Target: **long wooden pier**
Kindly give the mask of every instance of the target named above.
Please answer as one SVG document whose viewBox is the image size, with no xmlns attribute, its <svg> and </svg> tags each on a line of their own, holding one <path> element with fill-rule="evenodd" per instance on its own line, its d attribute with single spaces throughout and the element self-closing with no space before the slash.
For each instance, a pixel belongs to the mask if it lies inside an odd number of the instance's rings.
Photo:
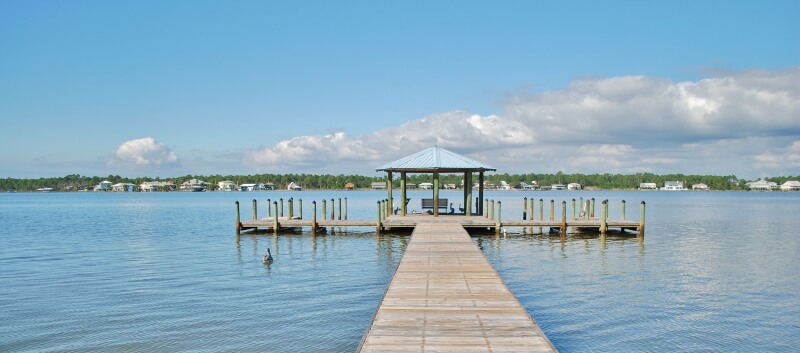
<svg viewBox="0 0 800 353">
<path fill-rule="evenodd" d="M 442 217 L 433 222 L 421 221 L 417 223 L 408 246 L 369 329 L 362 342 L 358 352 L 557 352 L 552 344 L 510 291 L 459 222 L 449 217 Z"/>
</svg>

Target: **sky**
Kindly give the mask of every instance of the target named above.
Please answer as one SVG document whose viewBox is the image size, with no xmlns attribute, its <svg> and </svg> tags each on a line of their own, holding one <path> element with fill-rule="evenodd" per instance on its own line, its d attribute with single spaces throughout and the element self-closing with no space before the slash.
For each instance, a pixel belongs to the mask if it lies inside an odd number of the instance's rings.
<svg viewBox="0 0 800 353">
<path fill-rule="evenodd" d="M 486 162 L 502 173 L 669 173 L 733 175 L 743 178 L 800 174 L 800 1 L 624 1 L 602 2 L 580 1 L 395 1 L 234 1 L 6 1 L 0 2 L 0 177 L 44 177 L 69 175 L 176 176 L 189 174 L 318 173 L 377 175 L 373 168 L 435 144 Z"/>
</svg>

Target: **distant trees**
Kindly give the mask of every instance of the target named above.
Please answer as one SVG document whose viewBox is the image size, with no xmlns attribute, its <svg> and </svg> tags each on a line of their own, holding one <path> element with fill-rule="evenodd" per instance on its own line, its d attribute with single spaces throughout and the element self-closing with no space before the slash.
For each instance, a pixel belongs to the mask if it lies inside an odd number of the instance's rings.
<svg viewBox="0 0 800 353">
<path fill-rule="evenodd" d="M 0 179 L 0 191 L 34 191 L 39 188 L 49 187 L 59 191 L 75 191 L 85 188 L 91 189 L 101 181 L 106 180 L 116 183 L 132 183 L 138 185 L 146 181 L 161 181 L 170 180 L 179 185 L 191 179 L 206 180 L 214 190 L 219 181 L 230 180 L 237 184 L 252 183 L 274 183 L 275 187 L 283 189 L 291 182 L 299 183 L 304 189 L 343 189 L 346 182 L 353 182 L 356 188 L 369 188 L 372 182 L 385 181 L 385 177 L 372 177 L 359 175 L 269 174 L 241 175 L 188 175 L 171 178 L 154 178 L 146 177 L 126 178 L 115 174 L 104 177 L 71 174 L 63 177 L 30 179 L 18 178 Z M 665 181 L 674 180 L 685 182 L 686 187 L 699 183 L 707 184 L 712 190 L 744 190 L 746 181 L 731 175 L 727 176 L 641 173 L 631 174 L 567 174 L 560 171 L 554 174 L 538 174 L 534 173 L 522 174 L 489 174 L 485 176 L 485 181 L 498 185 L 502 180 L 515 187 L 522 182 L 529 183 L 536 180 L 541 187 L 556 184 L 579 183 L 585 187 L 604 189 L 636 189 L 640 183 L 649 182 L 662 186 Z M 455 184 L 460 187 L 464 174 L 442 174 L 441 179 L 442 184 Z M 408 182 L 418 184 L 432 181 L 432 174 L 408 174 Z M 788 180 L 800 180 L 800 176 L 779 176 L 765 179 L 780 184 Z M 399 187 L 399 173 L 395 173 L 393 186 Z M 476 174 L 472 182 L 479 181 Z"/>
</svg>

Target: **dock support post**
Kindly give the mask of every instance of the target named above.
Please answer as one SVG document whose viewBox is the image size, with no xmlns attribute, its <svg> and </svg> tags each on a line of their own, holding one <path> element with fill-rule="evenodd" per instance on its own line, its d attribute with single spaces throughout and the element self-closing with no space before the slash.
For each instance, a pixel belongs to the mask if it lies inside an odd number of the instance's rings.
<svg viewBox="0 0 800 353">
<path fill-rule="evenodd" d="M 580 210 L 579 209 L 579 214 L 578 218 L 583 218 L 582 213 L 583 213 L 584 203 L 583 197 L 580 197 L 579 201 L 579 205 L 578 206 Z"/>
<path fill-rule="evenodd" d="M 528 198 L 526 197 L 524 197 L 522 210 L 523 208 L 522 216 L 522 220 L 527 220 L 527 204 Z"/>
<path fill-rule="evenodd" d="M 554 201 L 555 200 L 551 199 L 550 204 L 550 220 L 553 221 L 554 221 Z"/>
<path fill-rule="evenodd" d="M 465 186 L 464 184 L 465 192 L 465 216 L 472 216 L 473 212 L 472 211 L 472 172 L 466 172 L 465 175 Z"/>
<path fill-rule="evenodd" d="M 302 198 L 301 198 L 297 201 L 299 201 L 299 209 L 298 207 L 299 213 L 299 219 L 303 220 L 303 205 Z"/>
<path fill-rule="evenodd" d="M 567 232 L 567 210 L 566 201 L 562 201 L 562 217 L 561 232 L 564 236 Z"/>
<path fill-rule="evenodd" d="M 501 218 L 502 216 L 502 202 L 498 200 L 497 205 L 496 225 L 496 233 L 500 235 L 502 224 Z"/>
<path fill-rule="evenodd" d="M 293 219 L 293 211 L 294 207 L 293 202 L 293 198 L 289 198 L 287 202 L 288 204 L 288 219 Z"/>
<path fill-rule="evenodd" d="M 388 172 L 387 173 L 387 203 L 389 207 L 393 209 L 393 175 L 391 171 L 390 171 Z M 341 211 L 340 213 L 340 218 L 341 216 Z"/>
<path fill-rule="evenodd" d="M 590 211 L 591 205 L 591 200 L 587 199 L 585 202 L 584 220 L 589 220 Z"/>
<path fill-rule="evenodd" d="M 332 197 L 330 204 L 331 205 L 330 220 L 335 220 L 335 207 L 334 200 Z"/>
<path fill-rule="evenodd" d="M 407 212 L 406 202 L 407 196 L 406 187 L 407 189 L 406 183 L 407 179 L 406 172 L 401 172 L 401 177 L 400 181 L 401 187 L 401 212 L 402 216 L 406 216 Z"/>
<path fill-rule="evenodd" d="M 253 199 L 252 202 L 253 207 L 252 212 L 252 218 L 253 220 L 257 220 L 257 200 L 255 199 Z"/>
<path fill-rule="evenodd" d="M 268 198 L 267 200 L 268 210 L 268 217 L 272 217 L 272 206 L 271 199 Z"/>
<path fill-rule="evenodd" d="M 311 226 L 312 234 L 316 234 L 317 230 L 317 212 L 316 201 L 312 201 L 312 219 Z"/>
<path fill-rule="evenodd" d="M 641 213 L 640 218 L 639 233 L 640 235 L 644 235 L 645 229 L 645 211 L 646 205 L 645 201 L 641 201 Z"/>
<path fill-rule="evenodd" d="M 591 198 L 590 216 L 592 219 L 595 217 L 595 198 Z"/>
<path fill-rule="evenodd" d="M 529 214 L 530 216 L 530 220 L 533 222 L 535 218 L 534 202 L 534 198 L 532 196 L 530 199 L 530 210 Z M 530 233 L 533 234 L 533 227 L 532 224 L 529 228 Z"/>
<path fill-rule="evenodd" d="M 341 220 L 342 218 L 342 199 L 340 198 L 337 199 L 338 205 L 338 220 Z"/>
<path fill-rule="evenodd" d="M 279 232 L 279 223 L 278 218 L 276 213 L 276 217 L 273 217 L 273 231 L 276 236 Z M 277 201 L 275 201 L 273 205 L 277 211 L 278 208 Z"/>
<path fill-rule="evenodd" d="M 439 173 L 434 172 L 433 175 L 433 188 L 434 186 L 433 194 L 434 198 L 433 202 L 434 212 L 434 217 L 438 217 L 439 215 L 439 186 L 440 188 L 439 181 Z"/>
<path fill-rule="evenodd" d="M 488 211 L 489 205 L 489 201 L 487 197 L 486 199 L 484 199 L 482 210 L 482 213 L 485 218 L 488 218 L 489 216 Z"/>
<path fill-rule="evenodd" d="M 344 218 L 345 220 L 349 219 L 347 217 L 348 212 L 347 199 L 345 196 L 344 201 Z"/>
<path fill-rule="evenodd" d="M 484 172 L 480 170 L 479 175 L 479 181 L 478 200 L 483 200 L 484 198 Z M 477 206 L 481 209 L 476 213 L 486 215 L 486 207 L 487 205 L 480 202 L 478 202 Z"/>
<path fill-rule="evenodd" d="M 494 212 L 495 210 L 494 206 L 496 201 L 492 200 L 490 202 L 490 211 L 489 209 L 490 220 L 494 220 L 495 216 Z"/>
<path fill-rule="evenodd" d="M 235 226 L 236 234 L 240 236 L 241 231 L 240 212 L 239 203 L 237 200 L 235 203 Z"/>
<path fill-rule="evenodd" d="M 572 201 L 572 220 L 576 220 L 576 200 L 574 198 L 570 201 Z"/>
<path fill-rule="evenodd" d="M 281 197 L 280 199 L 280 217 L 283 217 L 284 215 L 284 201 Z M 276 208 L 277 210 L 277 207 Z"/>
<path fill-rule="evenodd" d="M 323 199 L 322 202 L 322 212 L 323 220 L 327 220 L 327 203 L 326 199 Z"/>
<path fill-rule="evenodd" d="M 601 213 L 602 211 L 600 230 L 601 234 L 605 235 L 607 231 L 607 215 L 608 207 L 607 209 L 608 202 L 607 200 L 603 200 L 601 204 Z"/>
<path fill-rule="evenodd" d="M 627 201 L 623 200 L 621 202 L 621 220 L 623 220 L 623 222 L 626 218 L 626 202 Z"/>
<path fill-rule="evenodd" d="M 544 207 L 543 209 L 544 202 L 543 204 L 543 199 L 540 198 L 539 201 L 539 220 L 542 221 L 543 221 L 543 213 Z M 539 230 L 539 234 L 543 234 L 543 229 L 540 225 Z"/>
<path fill-rule="evenodd" d="M 380 233 L 382 225 L 381 215 L 381 201 L 377 201 L 377 211 L 376 228 L 376 232 Z"/>
</svg>

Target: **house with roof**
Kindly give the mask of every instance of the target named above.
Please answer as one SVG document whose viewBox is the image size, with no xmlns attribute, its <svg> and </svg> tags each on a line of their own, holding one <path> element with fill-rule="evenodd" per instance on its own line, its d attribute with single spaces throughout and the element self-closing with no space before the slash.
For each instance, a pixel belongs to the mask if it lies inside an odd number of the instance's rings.
<svg viewBox="0 0 800 353">
<path fill-rule="evenodd" d="M 752 191 L 771 191 L 776 188 L 778 187 L 776 182 L 769 182 L 763 179 L 760 180 L 746 183 L 746 186 Z"/>
<path fill-rule="evenodd" d="M 684 181 L 665 181 L 664 185 L 665 186 L 661 188 L 661 190 L 674 191 L 680 191 L 687 190 L 684 185 Z"/>
<path fill-rule="evenodd" d="M 645 182 L 647 183 L 640 183 L 639 186 L 639 190 L 657 190 L 658 188 L 656 183 L 649 183 Z"/>
<path fill-rule="evenodd" d="M 386 189 L 386 182 L 372 182 L 371 185 L 371 189 L 376 190 L 382 190 Z"/>
<path fill-rule="evenodd" d="M 787 181 L 780 186 L 781 191 L 800 191 L 800 181 Z"/>
<path fill-rule="evenodd" d="M 701 183 L 697 184 L 693 184 L 692 186 L 692 190 L 699 190 L 703 191 L 710 190 L 710 189 L 707 184 Z"/>
<path fill-rule="evenodd" d="M 197 179 L 191 179 L 186 181 L 181 184 L 180 189 L 182 191 L 199 192 L 207 190 L 209 184 L 207 182 Z"/>
<path fill-rule="evenodd" d="M 223 191 L 238 191 L 239 189 L 238 184 L 237 186 L 235 182 L 228 180 L 224 180 L 226 181 L 222 181 L 218 182 L 218 190 Z"/>
<path fill-rule="evenodd" d="M 419 184 L 419 189 L 425 190 L 429 190 L 433 189 L 433 183 L 425 182 Z"/>
<path fill-rule="evenodd" d="M 351 182 L 347 182 L 346 184 L 345 182 L 344 189 L 347 190 L 354 190 L 355 188 L 355 184 Z"/>
<path fill-rule="evenodd" d="M 292 191 L 302 191 L 302 187 L 294 182 L 290 182 L 287 186 L 287 190 Z"/>
<path fill-rule="evenodd" d="M 104 191 L 111 191 L 112 187 L 112 182 L 108 181 L 109 180 L 104 180 L 94 187 L 93 191 L 97 192 Z"/>
<path fill-rule="evenodd" d="M 142 182 L 139 186 L 140 192 L 155 192 L 168 191 L 172 191 L 176 190 L 176 185 L 171 181 L 152 181 L 148 182 Z"/>
<path fill-rule="evenodd" d="M 129 183 L 116 183 L 118 184 L 113 184 L 111 190 L 114 192 L 133 192 L 135 188 L 135 184 Z"/>
<path fill-rule="evenodd" d="M 550 188 L 552 190 L 566 190 L 567 188 L 567 186 L 563 184 L 552 184 Z"/>
<path fill-rule="evenodd" d="M 570 190 L 582 190 L 582 185 L 578 183 L 570 183 L 567 185 L 567 189 Z"/>
</svg>

